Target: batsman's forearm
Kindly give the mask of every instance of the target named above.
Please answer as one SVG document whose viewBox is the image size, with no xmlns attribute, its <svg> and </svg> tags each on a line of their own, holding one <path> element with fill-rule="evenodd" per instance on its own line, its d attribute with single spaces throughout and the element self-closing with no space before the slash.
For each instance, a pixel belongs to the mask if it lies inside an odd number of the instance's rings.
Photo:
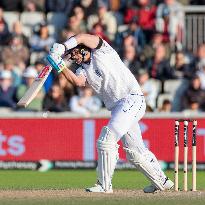
<svg viewBox="0 0 205 205">
<path fill-rule="evenodd" d="M 76 76 L 72 71 L 67 68 L 64 68 L 62 71 L 62 72 L 64 76 L 69 82 L 75 86 L 82 87 L 86 86 L 85 85 L 85 80 L 80 77 L 81 76 Z"/>
<path fill-rule="evenodd" d="M 67 68 L 65 63 L 63 59 L 59 56 L 54 53 L 52 53 L 46 57 L 49 63 L 58 73 L 62 72 L 64 76 L 65 76 L 67 80 L 75 86 L 77 86 L 81 87 L 85 86 L 86 80 L 84 76 L 80 75 L 79 76 L 75 75 L 72 71 Z"/>
<path fill-rule="evenodd" d="M 78 34 L 70 38 L 66 41 L 65 40 L 64 44 L 68 50 L 71 49 L 75 47 L 79 44 L 83 44 L 88 47 L 92 49 L 94 49 L 98 46 L 99 42 L 99 37 L 95 35 L 87 34 Z"/>
</svg>

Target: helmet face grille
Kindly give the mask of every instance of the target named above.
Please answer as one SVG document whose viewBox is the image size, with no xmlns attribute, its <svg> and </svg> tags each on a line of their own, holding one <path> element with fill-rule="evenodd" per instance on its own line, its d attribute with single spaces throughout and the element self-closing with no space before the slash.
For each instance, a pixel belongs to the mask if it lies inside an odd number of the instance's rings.
<svg viewBox="0 0 205 205">
<path fill-rule="evenodd" d="M 90 52 L 91 52 L 91 49 L 82 44 L 79 44 L 79 45 L 71 49 L 67 52 L 68 58 L 68 59 L 72 60 L 76 60 L 74 58 L 75 55 L 80 54 L 81 54 L 83 59 L 84 59 L 84 55 L 85 56 L 87 51 Z"/>
<path fill-rule="evenodd" d="M 73 60 L 74 60 L 74 56 L 81 53 L 79 49 L 77 48 L 73 48 L 75 49 L 70 50 L 69 55 L 70 53 L 70 59 Z"/>
</svg>

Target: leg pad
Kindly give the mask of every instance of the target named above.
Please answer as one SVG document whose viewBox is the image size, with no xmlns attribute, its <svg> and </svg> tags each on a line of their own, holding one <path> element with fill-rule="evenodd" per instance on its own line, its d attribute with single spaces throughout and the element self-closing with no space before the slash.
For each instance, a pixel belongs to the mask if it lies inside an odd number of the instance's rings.
<svg viewBox="0 0 205 205">
<path fill-rule="evenodd" d="M 128 160 L 140 171 L 150 180 L 152 184 L 153 184 L 160 190 L 164 190 L 163 179 L 163 178 L 164 177 L 160 176 L 160 173 L 156 171 L 152 165 L 149 160 L 148 160 L 141 154 L 135 151 L 128 148 L 123 148 L 126 152 Z"/>
</svg>

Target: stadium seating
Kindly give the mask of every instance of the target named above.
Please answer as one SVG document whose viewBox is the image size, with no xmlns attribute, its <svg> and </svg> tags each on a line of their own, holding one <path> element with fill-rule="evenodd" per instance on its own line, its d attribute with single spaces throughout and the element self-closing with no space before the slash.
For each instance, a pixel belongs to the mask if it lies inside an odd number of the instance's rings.
<svg viewBox="0 0 205 205">
<path fill-rule="evenodd" d="M 3 16 L 8 25 L 9 30 L 11 31 L 14 23 L 15 22 L 19 20 L 20 16 L 19 12 L 11 12 L 7 11 L 7 13 L 5 10 Z"/>
<path fill-rule="evenodd" d="M 24 26 L 23 24 L 22 29 L 22 31 L 25 36 L 29 38 L 32 36 L 32 32 L 33 32 L 31 27 L 29 26 Z"/>
<path fill-rule="evenodd" d="M 153 85 L 156 87 L 158 95 L 161 91 L 162 89 L 162 84 L 160 80 L 155 79 L 151 78 L 151 79 L 148 80 L 151 81 L 152 81 Z"/>
<path fill-rule="evenodd" d="M 173 96 L 176 91 L 179 87 L 182 81 L 180 80 L 182 79 L 173 79 L 171 80 L 166 80 L 164 83 L 164 93 L 169 93 Z"/>
<path fill-rule="evenodd" d="M 172 103 L 173 97 L 174 96 L 168 93 L 162 93 L 164 94 L 159 94 L 157 98 L 157 106 L 158 108 L 162 107 L 163 101 L 166 100 L 170 100 Z"/>
<path fill-rule="evenodd" d="M 43 22 L 44 20 L 45 22 L 45 17 L 44 13 L 40 12 L 22 12 L 20 18 L 21 21 L 24 26 L 27 26 L 32 27 L 39 23 Z"/>
</svg>

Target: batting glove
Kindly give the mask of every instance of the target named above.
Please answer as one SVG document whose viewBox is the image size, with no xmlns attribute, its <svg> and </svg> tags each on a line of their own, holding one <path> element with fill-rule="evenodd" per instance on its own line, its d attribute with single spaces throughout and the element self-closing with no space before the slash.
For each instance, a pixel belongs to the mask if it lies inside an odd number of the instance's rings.
<svg viewBox="0 0 205 205">
<path fill-rule="evenodd" d="M 66 67 L 66 65 L 63 59 L 58 55 L 54 53 L 52 53 L 48 55 L 47 58 L 48 61 L 51 66 L 59 73 Z"/>
<path fill-rule="evenodd" d="M 65 53 L 66 49 L 65 45 L 57 43 L 54 43 L 52 47 L 50 49 L 50 54 L 54 54 L 60 56 L 61 56 Z"/>
</svg>

